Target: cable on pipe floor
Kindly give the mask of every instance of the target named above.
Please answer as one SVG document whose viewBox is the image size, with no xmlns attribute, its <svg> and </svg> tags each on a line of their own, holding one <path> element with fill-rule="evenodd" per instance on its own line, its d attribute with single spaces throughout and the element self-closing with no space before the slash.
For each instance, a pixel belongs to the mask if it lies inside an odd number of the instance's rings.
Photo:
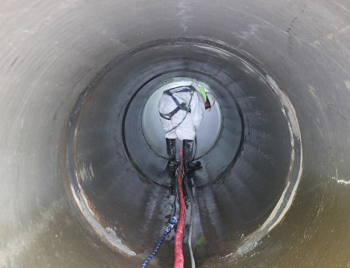
<svg viewBox="0 0 350 268">
<path fill-rule="evenodd" d="M 178 219 L 176 216 L 176 200 L 177 200 L 176 196 L 177 194 L 175 189 L 175 194 L 173 207 L 174 209 L 173 214 L 173 218 L 172 216 L 171 221 L 169 224 L 160 240 L 157 245 L 155 250 L 153 252 L 146 260 L 142 265 L 141 268 L 145 268 L 150 261 L 155 255 L 158 251 L 162 242 L 163 242 L 168 233 L 174 228 L 178 221 Z M 176 186 L 176 181 L 175 184 Z"/>
<path fill-rule="evenodd" d="M 183 242 L 184 228 L 186 213 L 186 208 L 182 186 L 183 164 L 183 150 L 181 147 L 180 154 L 180 165 L 178 175 L 178 184 L 177 182 L 178 190 L 178 199 L 180 206 L 180 210 L 178 223 L 177 230 L 175 238 L 174 252 L 175 258 L 174 264 L 174 268 L 183 268 L 184 266 L 184 259 L 182 247 L 183 246 Z"/>
<path fill-rule="evenodd" d="M 193 255 L 192 244 L 192 236 L 193 226 L 194 210 L 195 208 L 194 203 L 194 199 L 192 193 L 192 191 L 190 191 L 190 187 L 188 185 L 188 178 L 185 174 L 185 178 L 184 182 L 186 189 L 188 197 L 189 195 L 191 206 L 190 225 L 188 241 L 189 248 L 191 261 L 191 268 L 196 268 L 195 260 Z"/>
<path fill-rule="evenodd" d="M 173 209 L 174 207 L 173 217 L 177 216 L 176 215 L 176 209 L 177 193 L 177 181 L 174 176 L 175 181 L 174 179 L 174 198 Z M 177 173 L 179 170 L 179 168 L 177 168 Z"/>
<path fill-rule="evenodd" d="M 141 268 L 145 268 L 149 262 L 155 255 L 158 251 L 160 247 L 161 244 L 167 235 L 174 227 L 177 222 L 177 218 L 176 217 L 172 217 L 171 221 L 165 231 L 152 254 L 150 255 L 142 265 Z"/>
</svg>

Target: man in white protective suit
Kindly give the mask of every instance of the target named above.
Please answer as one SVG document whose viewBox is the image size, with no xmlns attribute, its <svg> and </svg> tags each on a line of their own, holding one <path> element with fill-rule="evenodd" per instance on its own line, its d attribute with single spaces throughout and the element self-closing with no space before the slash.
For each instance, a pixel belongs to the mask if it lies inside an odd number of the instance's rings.
<svg viewBox="0 0 350 268">
<path fill-rule="evenodd" d="M 164 91 L 159 101 L 158 107 L 160 119 L 161 122 L 165 131 L 168 160 L 168 167 L 172 169 L 176 168 L 178 166 L 178 162 L 176 159 L 176 137 L 183 141 L 183 155 L 185 171 L 186 173 L 201 168 L 201 164 L 199 161 L 193 162 L 192 161 L 193 148 L 196 131 L 199 127 L 203 118 L 203 114 L 206 109 L 210 111 L 215 102 L 214 96 L 196 83 L 195 81 L 189 86 L 180 86 Z"/>
</svg>

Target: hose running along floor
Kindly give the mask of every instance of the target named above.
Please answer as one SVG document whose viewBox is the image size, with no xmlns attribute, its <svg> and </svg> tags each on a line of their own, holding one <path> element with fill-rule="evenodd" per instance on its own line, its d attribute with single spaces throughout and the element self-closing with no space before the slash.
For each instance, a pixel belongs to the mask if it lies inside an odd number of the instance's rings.
<svg viewBox="0 0 350 268">
<path fill-rule="evenodd" d="M 174 198 L 170 192 L 170 175 L 166 168 L 166 147 L 164 133 L 159 121 L 157 107 L 162 91 L 177 85 L 188 85 L 195 80 L 215 96 L 217 103 L 210 113 L 206 111 L 201 127 L 197 132 L 197 158 L 204 167 L 193 176 L 196 205 L 192 244 L 197 267 L 350 267 L 349 248 L 349 187 L 348 176 L 350 79 L 349 52 L 350 35 L 349 16 L 350 4 L 344 1 L 235 1 L 125 2 L 55 1 L 23 3 L 6 1 L 0 4 L 1 38 L 1 113 L 1 203 L 0 267 L 139 267 L 152 251 L 164 231 L 173 209 Z M 173 267 L 174 231 L 171 231 L 148 267 Z M 188 249 L 188 221 L 185 223 L 184 250 Z M 185 267 L 190 267 L 189 253 L 185 251 Z"/>
</svg>

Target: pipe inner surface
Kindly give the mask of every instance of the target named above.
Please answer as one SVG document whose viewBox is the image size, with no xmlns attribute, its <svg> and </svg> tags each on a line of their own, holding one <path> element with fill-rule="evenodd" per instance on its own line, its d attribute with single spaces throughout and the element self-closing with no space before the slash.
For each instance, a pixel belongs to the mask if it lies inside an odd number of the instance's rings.
<svg viewBox="0 0 350 268">
<path fill-rule="evenodd" d="M 197 219 L 198 233 L 196 238 L 204 242 L 194 247 L 199 264 L 215 256 L 239 250 L 249 250 L 277 223 L 288 208 L 287 204 L 297 184 L 300 166 L 300 135 L 296 139 L 297 124 L 285 109 L 290 104 L 285 95 L 281 95 L 276 84 L 260 71 L 249 59 L 240 57 L 232 48 L 218 43 L 192 39 L 170 39 L 146 44 L 109 64 L 110 69 L 94 81 L 95 87 L 89 87 L 77 109 L 77 113 L 70 130 L 71 144 L 69 162 L 75 162 L 71 176 L 73 193 L 83 209 L 83 213 L 94 231 L 114 249 L 132 255 L 136 254 L 143 256 L 144 252 L 151 252 L 152 248 L 146 241 L 155 241 L 160 234 L 162 218 L 172 213 L 173 196 L 169 196 L 170 175 L 166 168 L 167 160 L 150 147 L 143 133 L 148 130 L 142 127 L 142 118 L 154 116 L 147 107 L 147 102 L 159 87 L 177 79 L 197 80 L 209 87 L 217 99 L 220 122 L 214 130 L 218 134 L 216 139 L 211 140 L 213 146 L 200 157 L 203 167 L 193 176 L 198 208 Z M 158 264 L 166 266 L 170 264 L 168 256 L 173 249 L 173 242 L 171 234 L 158 257 Z M 156 146 L 165 146 L 164 136 L 159 135 Z"/>
<path fill-rule="evenodd" d="M 198 159 L 204 165 L 193 177 L 196 204 L 193 242 L 194 254 L 198 267 L 292 267 L 348 267 L 350 242 L 349 178 L 350 170 L 350 51 L 349 0 L 307 0 L 234 0 L 129 1 L 49 0 L 14 1 L 4 0 L 0 2 L 0 176 L 1 180 L 0 209 L 0 267 L 58 267 L 139 267 L 153 250 L 174 210 L 174 198 L 170 195 L 169 174 L 165 172 L 164 138 L 161 130 L 153 129 L 159 136 L 154 135 L 143 125 L 145 118 L 151 118 L 152 95 L 164 85 L 177 79 L 195 79 L 208 86 L 218 101 L 220 123 L 213 130 L 215 138 L 197 143 L 203 150 Z M 171 267 L 173 259 L 173 231 L 165 240 L 149 267 Z M 185 265 L 189 264 L 187 245 L 189 238 L 185 235 Z"/>
</svg>

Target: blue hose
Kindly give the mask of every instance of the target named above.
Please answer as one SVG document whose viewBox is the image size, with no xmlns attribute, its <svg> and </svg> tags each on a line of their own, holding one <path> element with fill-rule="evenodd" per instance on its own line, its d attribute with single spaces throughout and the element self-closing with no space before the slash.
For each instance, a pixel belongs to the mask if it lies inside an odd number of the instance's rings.
<svg viewBox="0 0 350 268">
<path fill-rule="evenodd" d="M 154 251 L 153 252 L 142 265 L 141 268 L 144 268 L 155 255 L 158 251 L 160 247 L 161 244 L 167 235 L 172 229 L 177 222 L 178 221 L 177 217 L 172 217 L 171 222 L 166 229 L 163 235 L 157 245 Z"/>
<path fill-rule="evenodd" d="M 165 132 L 168 133 L 173 130 L 174 130 L 183 123 L 187 116 L 188 112 L 187 110 L 186 113 L 184 117 L 180 123 L 171 129 Z M 190 105 L 189 106 L 190 108 Z"/>
</svg>

